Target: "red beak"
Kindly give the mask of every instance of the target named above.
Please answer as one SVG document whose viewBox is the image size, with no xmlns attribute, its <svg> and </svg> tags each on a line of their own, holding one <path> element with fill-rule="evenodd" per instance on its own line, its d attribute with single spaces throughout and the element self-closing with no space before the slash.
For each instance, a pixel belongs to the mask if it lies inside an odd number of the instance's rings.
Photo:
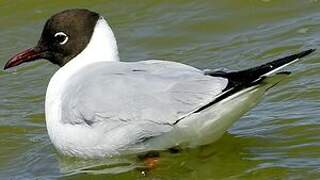
<svg viewBox="0 0 320 180">
<path fill-rule="evenodd" d="M 12 67 L 17 66 L 23 63 L 33 61 L 41 58 L 44 51 L 42 51 L 38 48 L 31 48 L 19 53 L 14 56 L 5 64 L 4 69 L 7 69 Z"/>
</svg>

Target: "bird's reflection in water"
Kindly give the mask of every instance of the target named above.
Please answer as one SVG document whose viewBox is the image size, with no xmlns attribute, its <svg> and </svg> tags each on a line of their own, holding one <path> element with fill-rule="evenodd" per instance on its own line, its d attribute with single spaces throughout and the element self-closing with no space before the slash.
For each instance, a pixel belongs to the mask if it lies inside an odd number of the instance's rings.
<svg viewBox="0 0 320 180">
<path fill-rule="evenodd" d="M 256 137 L 238 137 L 227 132 L 221 139 L 216 142 L 209 145 L 198 147 L 197 148 L 183 149 L 177 152 L 175 151 L 164 151 L 160 152 L 157 167 L 150 169 L 147 168 L 143 160 L 136 155 L 125 156 L 93 160 L 85 160 L 60 156 L 58 157 L 60 168 L 65 177 L 74 177 L 86 175 L 88 176 L 95 175 L 100 175 L 114 177 L 120 176 L 123 177 L 131 177 L 134 173 L 136 177 L 151 176 L 172 177 L 176 175 L 180 176 L 185 173 L 185 177 L 192 176 L 202 175 L 206 174 L 210 177 L 220 177 L 220 175 L 230 174 L 230 175 L 239 173 L 245 169 L 255 168 L 258 162 L 250 160 L 248 159 L 254 155 L 249 152 L 249 148 L 256 146 L 258 141 Z M 215 166 L 215 164 L 221 164 L 221 160 L 224 162 L 224 166 Z M 237 169 L 236 172 L 232 171 L 228 172 L 228 169 Z M 210 165 L 211 169 L 208 171 L 208 162 Z"/>
</svg>

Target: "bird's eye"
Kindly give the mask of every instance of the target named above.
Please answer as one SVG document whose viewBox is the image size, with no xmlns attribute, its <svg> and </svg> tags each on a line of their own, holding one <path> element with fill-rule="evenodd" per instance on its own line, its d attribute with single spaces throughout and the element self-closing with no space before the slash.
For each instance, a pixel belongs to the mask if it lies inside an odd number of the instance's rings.
<svg viewBox="0 0 320 180">
<path fill-rule="evenodd" d="M 54 35 L 54 36 L 57 42 L 61 45 L 63 45 L 67 43 L 69 38 L 64 32 L 59 32 Z"/>
</svg>

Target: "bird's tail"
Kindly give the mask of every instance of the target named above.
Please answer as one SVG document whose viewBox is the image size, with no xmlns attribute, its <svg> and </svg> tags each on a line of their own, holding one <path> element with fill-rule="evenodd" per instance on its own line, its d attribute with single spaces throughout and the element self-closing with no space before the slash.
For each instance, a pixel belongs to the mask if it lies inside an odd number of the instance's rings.
<svg viewBox="0 0 320 180">
<path fill-rule="evenodd" d="M 226 90 L 234 87 L 241 86 L 249 86 L 258 82 L 259 82 L 265 78 L 276 73 L 281 69 L 289 65 L 310 54 L 316 50 L 314 49 L 310 49 L 299 53 L 284 57 L 273 61 L 253 68 L 250 68 L 245 70 L 234 72 L 225 72 L 223 73 L 219 72 L 215 74 L 214 72 L 209 75 L 227 78 L 229 81 L 228 88 L 227 86 Z M 279 74 L 288 74 L 291 72 L 283 72 Z"/>
</svg>

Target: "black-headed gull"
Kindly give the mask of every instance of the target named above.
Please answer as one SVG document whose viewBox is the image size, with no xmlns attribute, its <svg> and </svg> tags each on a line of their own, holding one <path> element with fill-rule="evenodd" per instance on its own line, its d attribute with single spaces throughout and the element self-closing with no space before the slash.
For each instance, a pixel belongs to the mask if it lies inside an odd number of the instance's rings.
<svg viewBox="0 0 320 180">
<path fill-rule="evenodd" d="M 279 59 L 257 67 L 237 72 L 205 71 L 180 63 L 156 60 L 132 62 L 119 62 L 116 40 L 112 31 L 106 20 L 97 13 L 82 9 L 74 9 L 61 12 L 51 17 L 46 23 L 40 39 L 37 45 L 16 55 L 7 62 L 5 69 L 27 62 L 39 59 L 45 59 L 62 67 L 52 76 L 47 89 L 45 104 L 46 123 L 49 136 L 55 147 L 64 154 L 74 156 L 87 158 L 111 156 L 121 154 L 142 152 L 152 150 L 161 150 L 173 147 L 191 147 L 210 143 L 216 140 L 242 115 L 255 105 L 266 91 L 280 81 L 288 73 L 277 73 L 280 69 L 315 51 L 312 49 Z"/>
</svg>

